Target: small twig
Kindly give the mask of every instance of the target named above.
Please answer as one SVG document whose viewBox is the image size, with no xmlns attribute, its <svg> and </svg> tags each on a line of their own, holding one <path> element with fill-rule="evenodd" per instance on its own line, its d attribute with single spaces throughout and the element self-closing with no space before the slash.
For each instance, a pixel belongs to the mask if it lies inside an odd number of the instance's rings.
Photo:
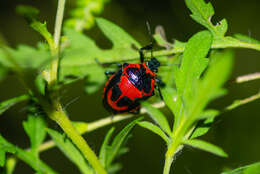
<svg viewBox="0 0 260 174">
<path fill-rule="evenodd" d="M 256 73 L 249 74 L 237 77 L 235 80 L 236 83 L 241 83 L 250 81 L 260 79 L 260 72 L 256 72 Z"/>
<path fill-rule="evenodd" d="M 228 111 L 236 108 L 242 105 L 249 103 L 258 99 L 260 99 L 260 92 L 256 94 L 247 98 L 239 100 L 235 100 L 232 104 L 225 108 L 225 111 Z"/>
</svg>

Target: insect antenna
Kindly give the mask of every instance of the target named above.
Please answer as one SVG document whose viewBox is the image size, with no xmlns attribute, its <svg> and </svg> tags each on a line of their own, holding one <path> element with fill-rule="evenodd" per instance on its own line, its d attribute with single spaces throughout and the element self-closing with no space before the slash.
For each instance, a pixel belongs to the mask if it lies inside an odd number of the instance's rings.
<svg viewBox="0 0 260 174">
<path fill-rule="evenodd" d="M 150 25 L 148 21 L 146 21 L 146 24 L 148 32 L 150 39 L 150 44 L 149 44 L 151 47 L 150 51 L 151 49 L 151 59 L 153 56 L 153 52 L 154 40 L 152 34 Z"/>
</svg>

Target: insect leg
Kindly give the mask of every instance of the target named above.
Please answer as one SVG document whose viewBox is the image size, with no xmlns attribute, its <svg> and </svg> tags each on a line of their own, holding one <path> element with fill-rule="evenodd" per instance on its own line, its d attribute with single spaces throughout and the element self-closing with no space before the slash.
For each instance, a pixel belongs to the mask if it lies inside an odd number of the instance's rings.
<svg viewBox="0 0 260 174">
<path fill-rule="evenodd" d="M 165 84 L 161 79 L 157 78 L 155 80 L 157 85 L 155 85 L 155 88 L 158 90 L 160 98 L 163 100 L 163 97 L 161 93 L 160 87 L 166 86 L 165 85 Z"/>
<path fill-rule="evenodd" d="M 140 61 L 143 62 L 144 62 L 144 55 L 143 51 L 146 50 L 152 50 L 153 48 L 153 43 L 150 43 L 150 44 L 143 47 L 139 49 Z"/>
<path fill-rule="evenodd" d="M 139 49 L 140 59 L 141 62 L 144 62 L 144 56 L 143 51 L 146 50 L 150 50 L 151 52 L 151 57 L 153 57 L 152 51 L 154 44 L 154 40 L 151 32 L 151 28 L 149 22 L 147 21 L 146 23 L 149 35 L 151 40 L 150 39 L 150 44 L 147 45 Z"/>
</svg>

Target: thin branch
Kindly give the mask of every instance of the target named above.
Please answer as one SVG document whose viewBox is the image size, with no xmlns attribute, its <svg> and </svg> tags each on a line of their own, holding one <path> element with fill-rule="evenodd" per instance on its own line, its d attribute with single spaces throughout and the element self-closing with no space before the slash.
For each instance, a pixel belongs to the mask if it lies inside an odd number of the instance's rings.
<svg viewBox="0 0 260 174">
<path fill-rule="evenodd" d="M 63 21 L 64 11 L 66 0 L 59 0 L 58 3 L 58 8 L 56 16 L 55 26 L 54 37 L 54 42 L 56 47 L 60 47 L 59 46 L 61 31 L 62 23 Z"/>
<path fill-rule="evenodd" d="M 226 107 L 225 111 L 228 111 L 236 108 L 240 106 L 254 101 L 258 99 L 260 99 L 260 92 L 256 94 L 247 98 L 239 100 L 235 100 L 232 104 L 227 107 Z"/>
<path fill-rule="evenodd" d="M 241 83 L 250 81 L 260 79 L 260 72 L 256 72 L 254 73 L 245 75 L 237 77 L 235 80 L 236 83 Z"/>
<path fill-rule="evenodd" d="M 54 48 L 50 50 L 52 50 L 52 52 L 53 60 L 51 64 L 50 77 L 50 81 L 49 83 L 51 88 L 57 81 L 58 64 L 59 62 L 59 47 L 60 40 L 61 30 L 63 19 L 65 4 L 66 0 L 59 0 L 58 2 L 58 6 L 57 11 L 55 24 L 54 35 Z"/>
</svg>

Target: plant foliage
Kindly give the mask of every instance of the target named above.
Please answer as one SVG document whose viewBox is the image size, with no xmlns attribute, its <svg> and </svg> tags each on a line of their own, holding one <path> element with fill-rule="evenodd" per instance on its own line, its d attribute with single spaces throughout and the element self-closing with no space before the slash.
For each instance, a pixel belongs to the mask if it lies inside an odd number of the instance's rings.
<svg viewBox="0 0 260 174">
<path fill-rule="evenodd" d="M 13 49 L 0 40 L 0 83 L 11 71 L 22 81 L 26 90 L 25 94 L 0 102 L 0 115 L 19 102 L 26 101 L 29 109 L 27 120 L 23 122 L 23 127 L 30 141 L 30 147 L 25 150 L 13 144 L 0 135 L 0 166 L 6 166 L 6 171 L 13 171 L 15 164 L 7 165 L 6 158 L 6 152 L 13 156 L 8 159 L 15 160 L 14 156 L 23 161 L 33 168 L 36 173 L 48 173 L 53 174 L 58 173 L 40 159 L 40 152 L 50 144 L 44 142 L 47 132 L 55 144 L 78 168 L 81 173 L 88 174 L 93 174 L 104 169 L 110 174 L 118 172 L 122 165 L 117 161 L 117 157 L 129 151 L 125 144 L 130 136 L 130 132 L 136 124 L 159 136 L 165 141 L 167 148 L 164 170 L 164 174 L 168 174 L 172 163 L 178 153 L 183 147 L 188 146 L 203 150 L 222 157 L 228 157 L 227 153 L 219 147 L 198 138 L 207 133 L 216 116 L 220 115 L 222 111 L 209 108 L 209 103 L 228 92 L 223 86 L 231 74 L 233 63 L 233 52 L 229 50 L 214 50 L 220 48 L 248 48 L 260 51 L 260 41 L 238 33 L 233 36 L 226 36 L 228 25 L 227 20 L 223 19 L 214 25 L 211 20 L 215 12 L 210 2 L 207 3 L 203 0 L 184 0 L 191 13 L 190 17 L 206 29 L 195 34 L 186 42 L 176 41 L 170 44 L 161 34 L 155 34 L 154 38 L 159 46 L 164 47 L 152 54 L 162 62 L 170 65 L 166 68 L 161 67 L 159 74 L 167 84 L 162 90 L 165 105 L 169 110 L 173 119 L 169 119 L 159 108 L 155 108 L 152 104 L 154 100 L 144 101 L 142 105 L 146 113 L 150 116 L 152 121 L 137 119 L 131 122 L 120 131 L 113 139 L 114 126 L 108 131 L 101 146 L 98 157 L 91 150 L 81 137 L 68 119 L 65 110 L 59 100 L 63 86 L 76 80 L 84 80 L 86 92 L 91 93 L 98 91 L 105 82 L 104 67 L 117 62 L 133 61 L 139 57 L 137 49 L 142 46 L 123 29 L 115 24 L 103 18 L 96 18 L 95 15 L 101 13 L 107 0 L 76 0 L 76 7 L 71 11 L 71 15 L 63 28 L 64 33 L 61 43 L 56 43 L 53 34 L 47 29 L 47 22 L 41 22 L 38 18 L 39 10 L 30 6 L 17 6 L 17 12 L 24 16 L 31 28 L 42 36 L 46 43 L 40 42 L 34 47 L 22 44 Z M 108 49 L 100 48 L 93 39 L 81 32 L 93 26 L 94 20 L 106 38 L 112 43 L 112 47 Z M 259 163 L 245 166 L 222 174 L 257 174 L 259 170 Z M 47 125 L 45 119 L 46 115 L 56 121 L 63 129 L 67 135 L 58 132 Z M 58 62 L 57 75 L 54 89 L 50 81 L 55 62 Z M 92 123 L 97 128 L 114 122 L 112 117 L 109 123 L 110 118 Z M 240 100 L 227 109 L 231 110 L 250 101 Z M 81 129 L 88 130 L 90 123 L 81 122 Z M 259 99 L 259 95 L 252 100 Z M 172 124 L 169 120 L 174 120 Z"/>
</svg>

